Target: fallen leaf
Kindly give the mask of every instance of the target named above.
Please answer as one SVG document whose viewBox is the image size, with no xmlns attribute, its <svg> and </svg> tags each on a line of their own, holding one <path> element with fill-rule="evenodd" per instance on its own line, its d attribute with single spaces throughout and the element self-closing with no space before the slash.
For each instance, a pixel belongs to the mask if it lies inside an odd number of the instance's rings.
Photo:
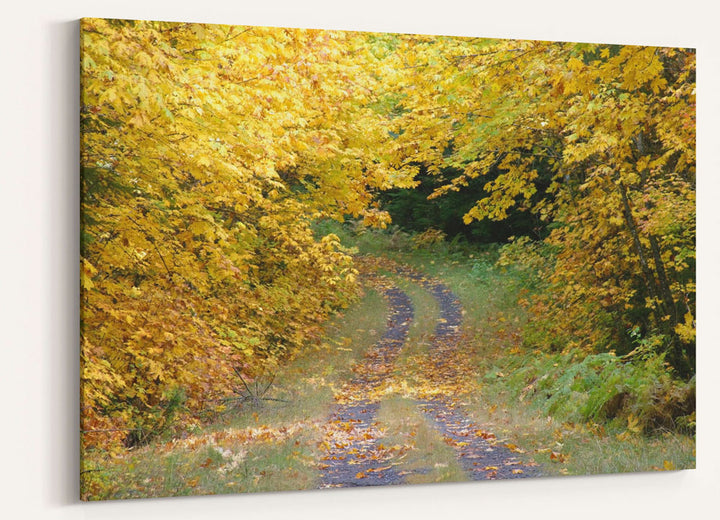
<svg viewBox="0 0 720 520">
<path fill-rule="evenodd" d="M 559 452 L 552 451 L 550 454 L 550 460 L 556 462 L 562 463 L 566 462 L 567 458 L 566 456 Z"/>
<path fill-rule="evenodd" d="M 641 430 L 641 428 L 638 423 L 639 423 L 639 419 L 632 414 L 631 413 L 628 417 L 628 430 L 638 434 Z"/>
</svg>

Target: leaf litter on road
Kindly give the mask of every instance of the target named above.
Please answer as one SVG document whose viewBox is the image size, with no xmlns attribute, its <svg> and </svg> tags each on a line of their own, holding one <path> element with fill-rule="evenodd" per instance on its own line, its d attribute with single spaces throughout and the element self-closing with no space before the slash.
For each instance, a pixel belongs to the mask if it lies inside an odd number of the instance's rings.
<svg viewBox="0 0 720 520">
<path fill-rule="evenodd" d="M 515 454 L 524 452 L 512 443 L 500 444 L 494 435 L 472 422 L 464 412 L 458 398 L 472 388 L 473 370 L 463 355 L 462 318 L 464 312 L 458 298 L 445 284 L 410 268 L 380 257 L 362 257 L 358 262 L 367 279 L 388 301 L 390 308 L 386 331 L 354 369 L 355 377 L 336 394 L 336 409 L 325 425 L 323 439 L 319 446 L 323 454 L 319 468 L 322 472 L 321 487 L 341 487 L 402 484 L 406 476 L 418 470 L 403 467 L 403 458 L 411 450 L 416 449 L 413 442 L 388 446 L 382 443 L 386 432 L 376 419 L 379 402 L 386 396 L 399 391 L 406 397 L 412 398 L 429 423 L 453 449 L 457 460 L 470 480 L 539 476 L 537 464 L 521 462 Z M 416 284 L 431 294 L 438 304 L 440 315 L 436 320 L 428 354 L 407 358 L 409 372 L 402 379 L 395 369 L 395 363 L 408 337 L 409 324 L 415 319 L 413 305 L 408 296 L 392 282 L 390 277 L 377 274 L 381 270 Z"/>
</svg>

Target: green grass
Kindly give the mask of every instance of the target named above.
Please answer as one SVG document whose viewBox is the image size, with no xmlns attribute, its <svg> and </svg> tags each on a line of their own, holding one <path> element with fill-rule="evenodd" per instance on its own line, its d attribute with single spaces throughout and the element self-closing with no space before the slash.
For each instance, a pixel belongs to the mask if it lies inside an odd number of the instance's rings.
<svg viewBox="0 0 720 520">
<path fill-rule="evenodd" d="M 105 464 L 104 477 L 108 479 L 101 492 L 93 499 L 110 499 L 215 494 L 298 489 L 314 487 L 317 478 L 307 431 L 289 437 L 281 442 L 224 442 L 220 445 L 204 445 L 200 447 L 177 447 L 170 449 L 157 444 L 151 445 L 125 455 L 120 459 Z"/>
</svg>

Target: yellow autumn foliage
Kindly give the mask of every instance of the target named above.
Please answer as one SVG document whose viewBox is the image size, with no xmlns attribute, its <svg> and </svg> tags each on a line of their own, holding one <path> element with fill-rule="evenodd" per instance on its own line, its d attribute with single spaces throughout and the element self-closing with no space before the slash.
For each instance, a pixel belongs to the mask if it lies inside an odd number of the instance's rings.
<svg viewBox="0 0 720 520">
<path fill-rule="evenodd" d="M 396 120 L 394 151 L 398 164 L 425 164 L 443 180 L 433 197 L 464 189 L 472 178 L 488 178 L 475 206 L 465 214 L 465 224 L 481 219 L 502 220 L 517 212 L 533 213 L 538 229 L 549 229 L 549 235 L 541 237 L 554 253 L 554 264 L 539 275 L 548 284 L 545 295 L 534 299 L 534 314 L 546 329 L 546 340 L 571 348 L 606 349 L 629 339 L 627 331 L 639 326 L 644 338 L 658 333 L 665 338 L 664 354 L 680 374 L 691 375 L 694 363 L 695 263 L 695 52 L 690 49 L 461 38 L 407 37 L 398 44 L 402 74 L 397 75 L 397 86 L 405 95 L 400 98 L 401 114 Z"/>
<path fill-rule="evenodd" d="M 365 37 L 353 33 L 194 24 L 85 19 L 81 24 L 82 308 L 82 413 L 85 444 L 108 444 L 112 439 L 136 442 L 137 433 L 163 429 L 173 393 L 180 389 L 186 394 L 185 408 L 193 413 L 210 408 L 230 392 L 233 367 L 252 378 L 318 337 L 320 325 L 332 310 L 345 305 L 356 295 L 355 269 L 335 236 L 315 238 L 310 224 L 319 217 L 370 216 L 373 224 L 383 225 L 387 216 L 369 207 L 373 191 L 409 181 L 376 156 L 387 131 L 388 118 L 369 108 L 378 93 L 377 58 L 365 44 Z M 123 430 L 120 434 L 101 435 L 98 430 Z"/>
</svg>

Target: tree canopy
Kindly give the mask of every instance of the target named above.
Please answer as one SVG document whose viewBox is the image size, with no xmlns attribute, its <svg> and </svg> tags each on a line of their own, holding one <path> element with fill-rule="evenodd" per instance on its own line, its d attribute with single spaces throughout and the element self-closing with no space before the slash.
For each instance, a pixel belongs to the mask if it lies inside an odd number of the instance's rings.
<svg viewBox="0 0 720 520">
<path fill-rule="evenodd" d="M 557 249 L 554 265 L 547 266 L 546 281 L 554 287 L 546 301 L 536 301 L 535 311 L 552 323 L 551 336 L 584 346 L 609 348 L 631 342 L 629 332 L 641 328 L 643 336 L 662 343 L 673 366 L 687 376 L 694 366 L 695 250 L 695 55 L 692 50 L 628 46 L 448 38 L 411 37 L 397 47 L 402 73 L 397 77 L 402 115 L 396 119 L 394 148 L 400 164 L 420 162 L 439 176 L 451 169 L 458 172 L 436 189 L 430 197 L 467 189 L 476 178 L 488 178 L 474 206 L 463 216 L 466 223 L 482 219 L 503 220 L 518 212 L 532 212 L 551 230 L 545 242 Z"/>
<path fill-rule="evenodd" d="M 558 343 L 607 350 L 640 345 L 666 352 L 670 363 L 685 376 L 694 370 L 695 265 L 695 53 L 681 49 L 153 22 L 84 19 L 81 32 L 82 302 L 82 389 L 84 430 L 119 430 L 114 439 L 137 443 L 136 432 L 163 426 L 169 405 L 179 391 L 186 395 L 185 407 L 196 416 L 226 394 L 234 369 L 252 377 L 319 338 L 321 324 L 336 309 L 346 306 L 358 293 L 352 258 L 334 235 L 314 236 L 312 225 L 321 218 L 360 219 L 367 225 L 385 227 L 391 219 L 377 196 L 384 191 L 432 185 L 431 200 L 460 192 L 468 203 L 463 222 L 513 220 L 541 228 L 554 259 L 540 268 L 550 291 L 526 303 Z"/>
</svg>

